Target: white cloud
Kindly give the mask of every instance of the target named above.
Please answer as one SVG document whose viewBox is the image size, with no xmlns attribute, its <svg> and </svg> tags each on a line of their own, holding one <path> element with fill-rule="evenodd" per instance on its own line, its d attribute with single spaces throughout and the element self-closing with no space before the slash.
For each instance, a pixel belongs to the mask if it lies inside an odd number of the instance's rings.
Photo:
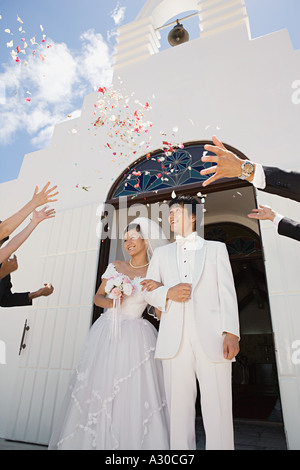
<svg viewBox="0 0 300 470">
<path fill-rule="evenodd" d="M 115 25 L 119 26 L 122 22 L 124 20 L 126 8 L 125 6 L 120 6 L 122 5 L 118 2 L 116 6 L 112 12 L 111 15 L 115 23 Z"/>
<path fill-rule="evenodd" d="M 37 148 L 40 149 L 46 148 L 49 144 L 53 135 L 54 125 L 48 125 L 40 130 L 37 134 L 36 136 L 31 139 L 31 143 Z"/>
<path fill-rule="evenodd" d="M 0 76 L 0 80 L 5 89 L 5 103 L 1 105 L 0 122 L 0 137 L 2 144 L 9 143 L 19 131 L 26 131 L 31 138 L 31 143 L 36 147 L 41 148 L 49 145 L 55 124 L 67 120 L 71 110 L 78 109 L 82 102 L 82 98 L 100 86 L 110 86 L 112 78 L 112 59 L 110 49 L 101 34 L 97 34 L 92 30 L 88 30 L 81 36 L 82 46 L 80 50 L 72 53 L 65 43 L 56 43 L 48 38 L 46 43 L 35 47 L 35 54 L 28 50 L 25 56 L 20 54 L 21 63 L 11 61 L 4 66 L 4 71 Z M 31 102 L 26 102 L 24 98 L 30 98 Z"/>
<path fill-rule="evenodd" d="M 82 53 L 78 59 L 80 65 L 79 72 L 83 78 L 89 82 L 95 90 L 97 88 L 102 84 L 111 83 L 112 77 L 111 57 L 107 43 L 104 40 L 101 34 L 93 32 L 95 30 L 89 30 L 80 36 L 83 43 Z"/>
</svg>

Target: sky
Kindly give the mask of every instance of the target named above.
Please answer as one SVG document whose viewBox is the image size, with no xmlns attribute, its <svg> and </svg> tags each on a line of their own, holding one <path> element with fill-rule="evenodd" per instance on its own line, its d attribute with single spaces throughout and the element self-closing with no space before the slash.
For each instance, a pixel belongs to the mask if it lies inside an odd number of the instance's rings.
<svg viewBox="0 0 300 470">
<path fill-rule="evenodd" d="M 78 116 L 85 96 L 95 91 L 101 86 L 109 86 L 112 78 L 112 65 L 114 48 L 119 27 L 134 20 L 146 1 L 142 0 L 54 0 L 48 2 L 37 0 L 0 0 L 0 183 L 17 178 L 23 161 L 24 155 L 49 146 L 55 124 Z M 300 49 L 300 0 L 245 0 L 249 18 L 252 39 L 282 29 L 288 29 L 294 49 Z M 185 23 L 192 40 L 195 33 L 195 19 Z M 162 50 L 169 46 L 166 37 L 169 29 L 162 30 Z"/>
</svg>

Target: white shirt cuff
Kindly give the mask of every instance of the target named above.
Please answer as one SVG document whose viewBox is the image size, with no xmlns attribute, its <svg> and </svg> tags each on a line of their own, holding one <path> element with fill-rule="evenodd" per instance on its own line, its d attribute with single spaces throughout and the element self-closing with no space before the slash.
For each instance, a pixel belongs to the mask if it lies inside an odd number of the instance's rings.
<svg viewBox="0 0 300 470">
<path fill-rule="evenodd" d="M 281 221 L 284 216 L 280 214 L 276 214 L 276 215 L 273 221 L 274 225 L 278 228 L 278 225 L 280 221 Z"/>
<path fill-rule="evenodd" d="M 264 189 L 266 185 L 265 172 L 264 174 L 263 166 L 260 164 L 255 163 L 255 169 L 254 176 L 252 182 L 252 183 L 256 188 L 260 189 Z"/>
</svg>

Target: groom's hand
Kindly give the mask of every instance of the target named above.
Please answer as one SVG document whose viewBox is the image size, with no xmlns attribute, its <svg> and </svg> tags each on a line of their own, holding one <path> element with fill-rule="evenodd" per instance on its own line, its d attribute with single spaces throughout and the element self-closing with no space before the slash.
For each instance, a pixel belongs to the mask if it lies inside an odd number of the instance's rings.
<svg viewBox="0 0 300 470">
<path fill-rule="evenodd" d="M 239 338 L 236 336 L 230 333 L 226 333 L 223 344 L 223 354 L 225 359 L 231 360 L 238 354 L 239 350 Z"/>
<path fill-rule="evenodd" d="M 191 294 L 191 290 L 192 284 L 186 283 L 181 283 L 169 288 L 167 295 L 167 300 L 172 300 L 178 302 L 184 302 L 190 299 Z"/>
</svg>

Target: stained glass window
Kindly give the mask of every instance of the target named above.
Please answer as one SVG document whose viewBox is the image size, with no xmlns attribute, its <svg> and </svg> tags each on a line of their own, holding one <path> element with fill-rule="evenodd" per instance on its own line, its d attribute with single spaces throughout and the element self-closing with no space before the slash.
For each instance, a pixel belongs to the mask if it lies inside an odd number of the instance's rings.
<svg viewBox="0 0 300 470">
<path fill-rule="evenodd" d="M 205 234 L 204 238 L 208 240 L 220 241 L 226 244 L 228 252 L 230 256 L 241 256 L 261 253 L 262 248 L 259 235 L 248 228 L 239 224 L 231 223 L 218 223 L 216 224 L 210 224 L 205 227 Z"/>
<path fill-rule="evenodd" d="M 204 144 L 194 144 L 171 151 L 164 151 L 154 154 L 149 154 L 139 161 L 124 174 L 114 190 L 111 199 L 114 199 L 123 196 L 130 196 L 142 194 L 147 192 L 173 188 L 194 183 L 198 183 L 203 181 L 210 176 L 201 176 L 200 171 L 205 168 L 212 166 L 212 163 L 203 163 L 201 160 L 203 153 L 209 154 L 204 148 Z"/>
</svg>

